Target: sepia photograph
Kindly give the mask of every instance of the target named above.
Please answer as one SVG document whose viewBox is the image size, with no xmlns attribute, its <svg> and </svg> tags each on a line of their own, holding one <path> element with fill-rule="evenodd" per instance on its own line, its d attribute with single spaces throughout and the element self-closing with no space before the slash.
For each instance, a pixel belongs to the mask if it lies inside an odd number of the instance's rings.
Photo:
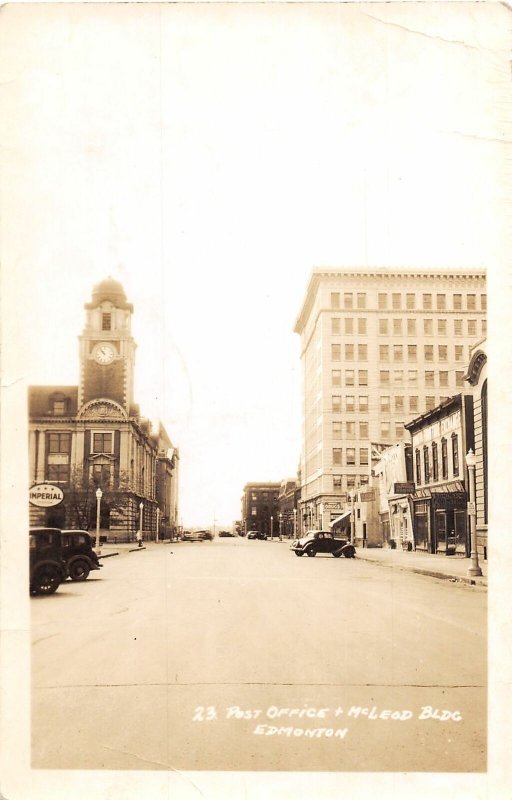
<svg viewBox="0 0 512 800">
<path fill-rule="evenodd" d="M 447 797 L 510 798 L 508 752 L 510 707 L 508 514 L 511 380 L 510 309 L 512 280 L 510 222 L 512 8 L 505 2 L 386 2 L 6 3 L 0 12 L 1 475 L 1 795 L 11 800 L 69 797 L 232 798 Z"/>
</svg>

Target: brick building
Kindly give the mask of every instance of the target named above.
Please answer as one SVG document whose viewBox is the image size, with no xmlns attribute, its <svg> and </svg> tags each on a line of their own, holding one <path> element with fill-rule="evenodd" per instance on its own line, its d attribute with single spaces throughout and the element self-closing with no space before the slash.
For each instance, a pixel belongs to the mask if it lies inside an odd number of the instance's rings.
<svg viewBox="0 0 512 800">
<path fill-rule="evenodd" d="M 251 530 L 255 530 L 270 537 L 279 535 L 279 509 L 278 500 L 280 488 L 280 483 L 270 483 L 257 482 L 244 485 L 242 500 L 242 522 L 244 534 Z"/>
</svg>

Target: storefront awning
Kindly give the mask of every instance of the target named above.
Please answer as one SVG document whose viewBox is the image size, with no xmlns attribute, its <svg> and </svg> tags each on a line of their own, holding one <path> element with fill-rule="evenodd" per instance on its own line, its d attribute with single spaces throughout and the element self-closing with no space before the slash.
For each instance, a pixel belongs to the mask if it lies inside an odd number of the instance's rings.
<svg viewBox="0 0 512 800">
<path fill-rule="evenodd" d="M 336 518 L 331 523 L 330 527 L 332 528 L 336 526 L 342 527 L 348 523 L 351 512 L 350 510 L 345 512 Z"/>
</svg>

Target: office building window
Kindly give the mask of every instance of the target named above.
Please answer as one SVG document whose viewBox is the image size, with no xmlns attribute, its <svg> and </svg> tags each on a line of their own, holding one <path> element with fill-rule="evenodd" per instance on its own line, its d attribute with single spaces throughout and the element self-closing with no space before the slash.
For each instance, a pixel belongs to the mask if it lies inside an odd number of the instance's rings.
<svg viewBox="0 0 512 800">
<path fill-rule="evenodd" d="M 341 489 L 342 487 L 342 476 L 340 475 L 334 475 L 333 478 L 333 489 Z"/>
<path fill-rule="evenodd" d="M 435 396 L 426 396 L 425 401 L 425 405 L 426 411 L 429 411 L 433 409 L 436 405 Z"/>
<path fill-rule="evenodd" d="M 112 445 L 113 443 L 113 433 L 101 433 L 93 433 L 92 442 L 92 452 L 97 454 L 100 453 L 111 454 L 113 451 Z"/>
<path fill-rule="evenodd" d="M 341 438 L 342 436 L 342 425 L 341 421 L 333 421 L 332 426 L 332 432 L 333 438 Z"/>
<path fill-rule="evenodd" d="M 422 298 L 423 300 L 423 310 L 431 310 L 432 308 L 432 295 L 429 293 L 424 293 Z"/>
<path fill-rule="evenodd" d="M 421 460 L 420 451 L 418 449 L 415 451 L 415 455 L 416 477 L 416 481 L 417 485 L 420 485 L 422 481 L 421 480 Z"/>
<path fill-rule="evenodd" d="M 380 398 L 380 408 L 381 412 L 389 412 L 390 410 L 390 397 L 385 395 L 381 395 Z"/>
<path fill-rule="evenodd" d="M 334 361 L 340 361 L 341 359 L 341 345 L 339 344 L 331 344 L 331 360 Z"/>
<path fill-rule="evenodd" d="M 453 310 L 461 310 L 462 308 L 462 294 L 454 294 L 453 297 Z"/>
<path fill-rule="evenodd" d="M 378 296 L 378 307 L 380 310 L 387 309 L 388 303 L 388 298 L 387 294 L 383 293 L 379 293 Z"/>
<path fill-rule="evenodd" d="M 430 472 L 429 453 L 429 449 L 425 446 L 423 450 L 424 462 L 424 480 L 427 485 L 430 481 Z"/>
<path fill-rule="evenodd" d="M 347 448 L 346 453 L 346 462 L 347 466 L 350 466 L 355 465 L 355 448 Z"/>
<path fill-rule="evenodd" d="M 416 335 L 417 328 L 416 325 L 416 319 L 407 319 L 407 335 Z"/>
<path fill-rule="evenodd" d="M 439 361 L 447 361 L 448 355 L 448 349 L 447 345 L 439 345 L 438 348 L 438 357 Z"/>
<path fill-rule="evenodd" d="M 431 318 L 427 318 L 423 320 L 424 334 L 427 335 L 433 335 L 433 319 Z"/>
<path fill-rule="evenodd" d="M 460 319 L 455 319 L 454 322 L 454 334 L 457 336 L 462 336 L 463 334 L 463 321 Z"/>
<path fill-rule="evenodd" d="M 485 336 L 487 335 L 487 321 L 484 319 L 482 319 L 481 322 L 481 327 L 482 335 Z"/>
<path fill-rule="evenodd" d="M 476 295 L 474 294 L 468 294 L 467 297 L 467 310 L 476 310 Z"/>
<path fill-rule="evenodd" d="M 56 483 L 67 483 L 69 480 L 70 467 L 69 462 L 62 464 L 56 464 L 48 463 L 46 471 L 46 478 L 49 482 Z"/>
<path fill-rule="evenodd" d="M 437 325 L 438 329 L 438 335 L 443 335 L 441 336 L 447 335 L 447 320 L 445 319 L 438 319 Z"/>
<path fill-rule="evenodd" d="M 345 320 L 345 334 L 351 335 L 354 331 L 354 324 L 353 326 L 354 321 L 352 317 L 346 317 Z"/>
<path fill-rule="evenodd" d="M 417 412 L 419 408 L 418 401 L 418 396 L 410 396 L 409 399 L 409 408 L 410 412 Z"/>
<path fill-rule="evenodd" d="M 404 396 L 402 395 L 395 395 L 395 411 L 398 412 L 402 412 L 404 409 Z"/>
<path fill-rule="evenodd" d="M 332 398 L 332 412 L 336 413 L 341 412 L 342 408 L 341 403 L 341 396 L 337 395 L 333 395 Z"/>
<path fill-rule="evenodd" d="M 352 344 L 345 344 L 345 360 L 348 361 L 353 361 L 354 359 L 354 345 Z"/>
<path fill-rule="evenodd" d="M 403 384 L 403 370 L 394 370 L 393 377 L 393 381 L 395 386 L 402 386 Z"/>
<path fill-rule="evenodd" d="M 333 448 L 333 464 L 336 465 L 341 465 L 342 463 L 342 449 L 340 448 Z"/>
<path fill-rule="evenodd" d="M 356 428 L 356 423 L 353 421 L 347 421 L 346 424 L 346 436 L 348 439 L 353 438 L 355 438 Z"/>
<path fill-rule="evenodd" d="M 256 516 L 257 514 L 257 507 L 253 506 L 252 508 L 251 506 L 251 514 L 252 516 Z"/>
<path fill-rule="evenodd" d="M 381 362 L 385 362 L 389 361 L 389 345 L 380 345 L 379 348 L 379 359 Z"/>
<path fill-rule="evenodd" d="M 331 332 L 333 335 L 340 334 L 341 332 L 341 328 L 340 323 L 341 321 L 339 317 L 335 317 L 331 318 Z"/>
<path fill-rule="evenodd" d="M 52 405 L 52 411 L 54 416 L 60 416 L 65 414 L 67 405 L 67 400 L 58 400 L 54 399 Z"/>
<path fill-rule="evenodd" d="M 367 334 L 367 322 L 366 318 L 362 317 L 358 318 L 358 334 L 363 335 Z"/>
<path fill-rule="evenodd" d="M 452 434 L 451 441 L 452 439 L 452 452 L 453 476 L 459 476 L 459 457 L 458 442 L 458 438 L 457 434 Z"/>
<path fill-rule="evenodd" d="M 480 297 L 481 310 L 487 310 L 487 295 L 485 294 L 481 294 Z"/>
<path fill-rule="evenodd" d="M 347 489 L 350 489 L 355 487 L 355 476 L 351 475 L 349 476 L 347 476 L 346 481 L 347 485 Z"/>
<path fill-rule="evenodd" d="M 394 345 L 393 348 L 393 357 L 394 361 L 403 361 L 403 346 L 401 345 Z"/>
<path fill-rule="evenodd" d="M 355 410 L 355 397 L 352 395 L 347 395 L 345 399 L 346 403 L 346 410 L 347 412 L 351 412 Z"/>
<path fill-rule="evenodd" d="M 368 359 L 368 349 L 366 344 L 358 344 L 358 360 L 361 361 L 367 361 Z"/>
<path fill-rule="evenodd" d="M 340 293 L 338 292 L 335 292 L 331 293 L 331 308 L 334 309 L 339 309 L 340 307 Z"/>
<path fill-rule="evenodd" d="M 388 421 L 382 421 L 380 425 L 381 431 L 381 438 L 384 439 L 389 439 L 390 437 L 390 422 Z"/>
<path fill-rule="evenodd" d="M 395 438 L 398 439 L 402 439 L 404 436 L 404 426 L 402 422 L 396 422 L 395 425 Z"/>
<path fill-rule="evenodd" d="M 393 334 L 396 335 L 402 335 L 402 319 L 393 319 Z"/>
<path fill-rule="evenodd" d="M 359 422 L 359 438 L 362 439 L 367 439 L 368 437 L 368 422 Z"/>
<path fill-rule="evenodd" d="M 446 371 L 440 371 L 439 374 L 439 383 L 440 387 L 445 388 L 449 387 L 448 386 L 448 372 Z"/>
<path fill-rule="evenodd" d="M 366 307 L 366 294 L 364 293 L 357 293 L 357 308 L 360 309 L 365 309 Z"/>
<path fill-rule="evenodd" d="M 415 309 L 416 301 L 415 294 L 411 293 L 407 293 L 406 296 L 406 308 L 409 310 L 413 310 Z"/>
<path fill-rule="evenodd" d="M 438 446 L 435 441 L 432 445 L 432 473 L 433 481 L 438 481 Z"/>
<path fill-rule="evenodd" d="M 112 323 L 111 313 L 102 313 L 102 330 L 105 331 L 110 331 L 111 329 L 111 321 Z"/>
<path fill-rule="evenodd" d="M 442 476 L 443 480 L 448 478 L 448 458 L 447 441 L 444 437 L 441 441 L 441 454 Z"/>
<path fill-rule="evenodd" d="M 389 370 L 380 370 L 380 375 L 379 373 L 380 380 L 380 384 L 383 385 L 389 385 L 390 381 L 390 374 Z"/>
<path fill-rule="evenodd" d="M 436 297 L 437 310 L 445 310 L 446 308 L 446 295 L 444 294 L 437 294 Z"/>
<path fill-rule="evenodd" d="M 348 386 L 354 386 L 354 370 L 345 370 L 345 385 Z"/>
<path fill-rule="evenodd" d="M 392 306 L 393 310 L 397 310 L 401 309 L 401 294 L 397 293 L 392 293 Z"/>
<path fill-rule="evenodd" d="M 94 463 L 90 469 L 90 478 L 95 486 L 111 487 L 113 483 L 113 465 L 104 463 Z"/>
<path fill-rule="evenodd" d="M 363 412 L 367 412 L 368 410 L 368 396 L 366 395 L 359 395 L 359 411 Z"/>
<path fill-rule="evenodd" d="M 359 370 L 358 373 L 358 380 L 359 386 L 367 386 L 368 384 L 368 371 L 366 370 Z"/>
<path fill-rule="evenodd" d="M 70 454 L 71 434 L 62 432 L 60 433 L 51 433 L 47 434 L 47 445 L 48 453 L 55 454 Z"/>
<path fill-rule="evenodd" d="M 408 370 L 408 384 L 411 386 L 417 386 L 418 380 L 418 371 L 416 370 Z"/>
<path fill-rule="evenodd" d="M 456 374 L 456 388 L 460 388 L 464 387 L 464 371 L 456 371 L 455 376 Z"/>
<path fill-rule="evenodd" d="M 341 386 L 341 370 L 332 370 L 332 386 L 336 386 L 337 387 Z"/>
<path fill-rule="evenodd" d="M 417 359 L 417 346 L 415 345 L 408 345 L 407 347 L 408 359 L 410 361 L 416 361 Z"/>
<path fill-rule="evenodd" d="M 432 362 L 434 358 L 434 349 L 433 345 L 425 345 L 424 348 L 424 360 L 428 362 Z"/>
<path fill-rule="evenodd" d="M 477 324 L 476 320 L 468 320 L 468 335 L 476 337 L 477 335 Z"/>
<path fill-rule="evenodd" d="M 353 297 L 352 293 L 344 293 L 344 308 L 347 309 L 352 309 L 353 307 Z"/>
<path fill-rule="evenodd" d="M 379 334 L 382 335 L 387 335 L 388 333 L 388 319 L 380 318 L 379 319 Z"/>
<path fill-rule="evenodd" d="M 369 462 L 368 457 L 368 448 L 360 448 L 359 453 L 359 462 L 361 466 L 366 465 L 368 465 Z"/>
<path fill-rule="evenodd" d="M 458 361 L 463 361 L 464 359 L 464 349 L 462 345 L 455 345 L 455 360 Z"/>
<path fill-rule="evenodd" d="M 425 372 L 425 385 L 428 387 L 433 387 L 434 385 L 434 371 L 428 370 L 426 371 Z"/>
</svg>

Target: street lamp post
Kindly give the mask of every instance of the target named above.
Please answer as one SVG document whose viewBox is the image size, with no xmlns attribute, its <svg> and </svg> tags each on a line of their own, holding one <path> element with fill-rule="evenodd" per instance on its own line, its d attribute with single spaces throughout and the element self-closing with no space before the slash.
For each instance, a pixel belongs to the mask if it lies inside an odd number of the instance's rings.
<svg viewBox="0 0 512 800">
<path fill-rule="evenodd" d="M 100 487 L 96 491 L 96 498 L 97 502 L 96 513 L 96 549 L 99 554 L 101 552 L 100 547 L 100 543 L 99 539 L 100 535 L 99 530 L 100 532 L 100 507 L 102 495 L 103 493 Z"/>
<path fill-rule="evenodd" d="M 476 528 L 475 477 L 476 457 L 471 448 L 466 455 L 466 463 L 468 470 L 469 498 L 468 509 L 468 515 L 470 531 L 471 552 L 470 556 L 471 560 L 471 564 L 468 570 L 468 576 L 482 576 L 482 572 L 479 564 L 477 546 Z"/>
<path fill-rule="evenodd" d="M 282 523 L 283 515 L 281 511 L 279 514 L 279 540 L 282 541 Z"/>
<path fill-rule="evenodd" d="M 355 491 L 351 488 L 349 495 L 351 503 L 351 524 L 350 529 L 351 533 L 351 537 L 350 541 L 353 546 L 355 539 L 355 509 L 354 505 L 355 497 Z"/>
<path fill-rule="evenodd" d="M 271 539 L 273 539 L 273 518 L 272 514 L 270 518 L 271 526 Z"/>
<path fill-rule="evenodd" d="M 161 512 L 159 508 L 160 507 L 157 507 L 156 512 L 156 542 L 159 542 L 159 530 L 160 516 Z"/>
<path fill-rule="evenodd" d="M 144 503 L 140 501 L 139 507 L 140 513 L 139 524 L 139 528 L 141 537 L 140 541 L 142 541 L 143 527 L 143 513 Z"/>
<path fill-rule="evenodd" d="M 293 508 L 293 525 L 294 539 L 296 539 L 297 535 L 297 508 Z"/>
</svg>

